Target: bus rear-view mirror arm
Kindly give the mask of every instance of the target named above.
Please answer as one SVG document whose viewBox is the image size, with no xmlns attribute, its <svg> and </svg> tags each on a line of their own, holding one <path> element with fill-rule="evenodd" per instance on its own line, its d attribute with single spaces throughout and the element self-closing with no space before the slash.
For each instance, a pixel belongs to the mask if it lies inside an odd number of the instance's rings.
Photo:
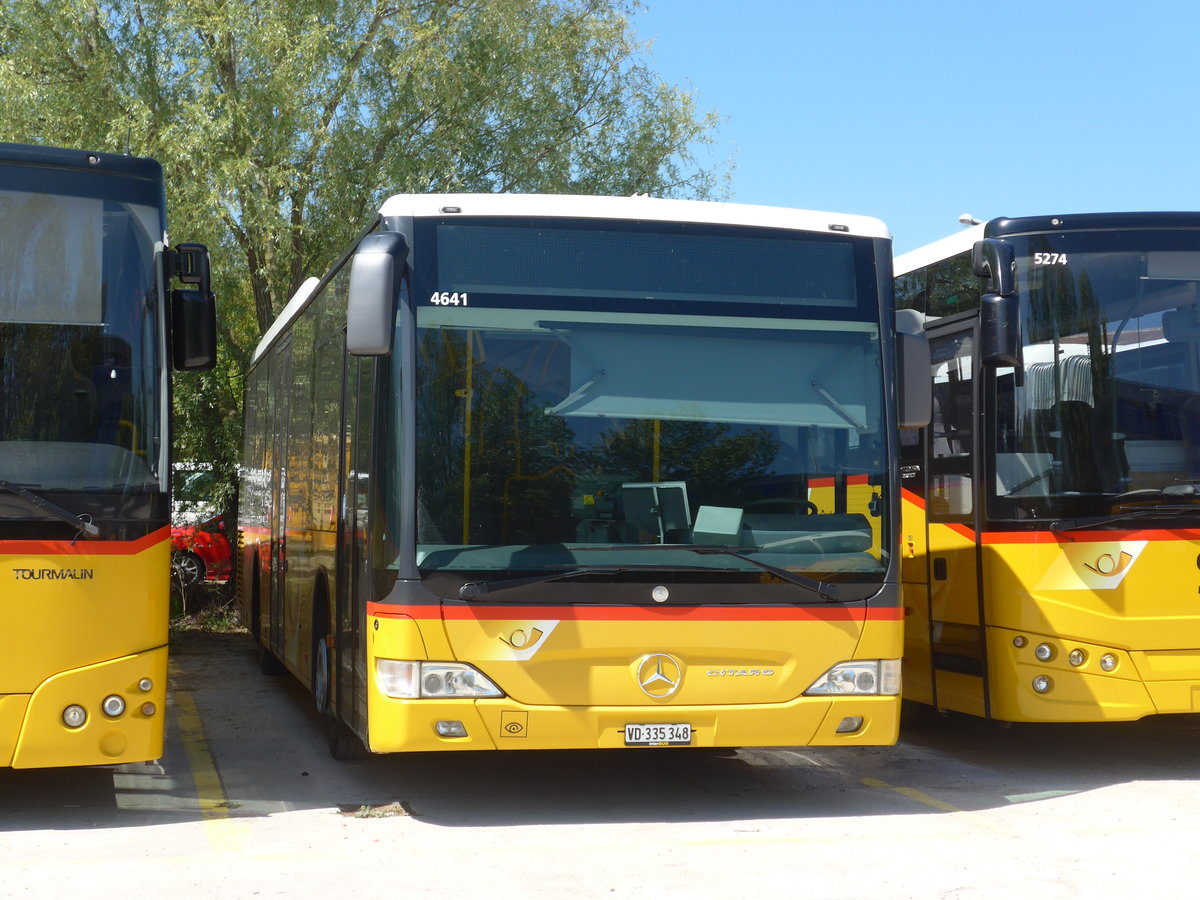
<svg viewBox="0 0 1200 900">
<path fill-rule="evenodd" d="M 972 265 L 974 274 L 987 279 L 987 292 L 980 297 L 980 359 L 983 366 L 994 367 L 1012 366 L 1015 370 L 1018 385 L 1022 380 L 1022 343 L 1021 339 L 1019 297 L 1016 292 L 1015 271 L 1015 254 L 1012 244 L 999 239 L 987 238 L 975 243 L 972 249 Z"/>
</svg>

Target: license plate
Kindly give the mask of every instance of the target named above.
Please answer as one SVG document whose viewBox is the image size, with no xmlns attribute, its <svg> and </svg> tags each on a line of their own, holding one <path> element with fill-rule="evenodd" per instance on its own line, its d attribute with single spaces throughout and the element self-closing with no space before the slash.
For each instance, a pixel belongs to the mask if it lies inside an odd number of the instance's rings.
<svg viewBox="0 0 1200 900">
<path fill-rule="evenodd" d="M 687 724 L 676 723 L 674 724 L 626 724 L 624 733 L 626 746 L 644 746 L 687 745 L 691 743 L 691 726 Z"/>
</svg>

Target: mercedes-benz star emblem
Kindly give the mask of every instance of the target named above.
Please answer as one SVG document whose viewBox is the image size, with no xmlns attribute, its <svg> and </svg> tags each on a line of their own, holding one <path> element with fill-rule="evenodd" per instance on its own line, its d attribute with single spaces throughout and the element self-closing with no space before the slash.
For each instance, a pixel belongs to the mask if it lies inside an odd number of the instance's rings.
<svg viewBox="0 0 1200 900">
<path fill-rule="evenodd" d="M 660 653 L 648 655 L 640 662 L 637 672 L 637 680 L 640 688 L 648 696 L 655 699 L 664 699 L 675 694 L 681 685 L 683 668 L 681 663 L 672 656 Z"/>
</svg>

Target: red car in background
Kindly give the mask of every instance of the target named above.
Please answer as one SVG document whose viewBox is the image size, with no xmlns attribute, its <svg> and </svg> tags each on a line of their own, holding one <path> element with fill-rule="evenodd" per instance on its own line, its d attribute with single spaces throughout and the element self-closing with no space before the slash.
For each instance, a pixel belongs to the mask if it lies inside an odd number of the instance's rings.
<svg viewBox="0 0 1200 900">
<path fill-rule="evenodd" d="M 171 528 L 172 546 L 171 562 L 173 575 L 183 586 L 190 586 L 203 581 L 227 581 L 232 573 L 232 553 L 225 531 L 225 524 L 222 516 L 216 516 L 194 525 L 176 525 Z"/>
</svg>

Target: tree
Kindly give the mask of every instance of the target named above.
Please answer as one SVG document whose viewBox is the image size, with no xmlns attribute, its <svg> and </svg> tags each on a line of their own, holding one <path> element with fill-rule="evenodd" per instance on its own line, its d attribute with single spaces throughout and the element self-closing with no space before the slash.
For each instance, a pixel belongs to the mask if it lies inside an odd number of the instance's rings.
<svg viewBox="0 0 1200 900">
<path fill-rule="evenodd" d="M 164 163 L 175 238 L 205 242 L 212 251 L 223 341 L 221 363 L 212 374 L 176 381 L 178 455 L 211 460 L 230 474 L 239 450 L 240 379 L 258 339 L 305 276 L 319 274 L 367 223 L 369 211 L 391 192 L 521 191 L 706 197 L 718 190 L 720 173 L 700 167 L 694 151 L 710 141 L 716 117 L 698 113 L 691 95 L 656 78 L 629 23 L 637 0 L 243 0 L 0 0 L 0 95 L 6 99 L 0 139 L 152 155 Z"/>
</svg>

